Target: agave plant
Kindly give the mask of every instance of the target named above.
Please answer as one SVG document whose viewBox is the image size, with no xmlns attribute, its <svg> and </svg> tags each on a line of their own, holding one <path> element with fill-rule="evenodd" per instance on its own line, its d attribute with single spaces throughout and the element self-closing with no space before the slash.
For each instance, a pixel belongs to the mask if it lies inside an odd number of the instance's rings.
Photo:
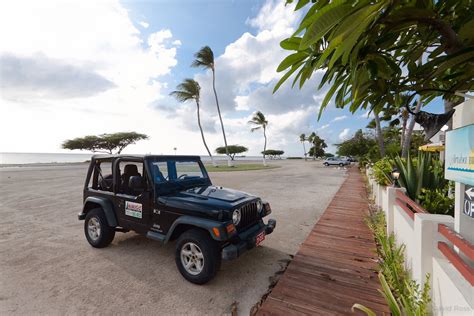
<svg viewBox="0 0 474 316">
<path fill-rule="evenodd" d="M 407 160 L 399 157 L 395 157 L 395 164 L 400 174 L 398 181 L 401 187 L 405 188 L 408 196 L 413 200 L 417 201 L 423 189 L 434 190 L 437 188 L 445 187 L 446 183 L 443 173 L 443 167 L 439 160 L 433 158 L 431 153 L 419 152 L 418 157 L 414 159 L 408 154 Z"/>
</svg>

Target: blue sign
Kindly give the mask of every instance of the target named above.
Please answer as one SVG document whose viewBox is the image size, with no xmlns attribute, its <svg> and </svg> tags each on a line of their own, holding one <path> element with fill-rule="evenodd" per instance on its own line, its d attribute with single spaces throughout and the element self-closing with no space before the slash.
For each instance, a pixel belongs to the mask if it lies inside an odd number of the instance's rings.
<svg viewBox="0 0 474 316">
<path fill-rule="evenodd" d="M 453 130 L 446 133 L 445 169 L 445 177 L 446 179 L 470 185 L 474 185 L 474 124 L 471 124 L 464 127 Z"/>
</svg>

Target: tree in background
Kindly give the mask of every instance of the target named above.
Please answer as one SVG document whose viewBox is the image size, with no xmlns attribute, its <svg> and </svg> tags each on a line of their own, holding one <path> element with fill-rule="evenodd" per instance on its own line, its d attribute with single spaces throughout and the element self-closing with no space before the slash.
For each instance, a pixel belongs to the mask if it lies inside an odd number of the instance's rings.
<svg viewBox="0 0 474 316">
<path fill-rule="evenodd" d="M 206 69 L 210 69 L 212 72 L 212 80 L 213 90 L 215 98 L 217 109 L 219 117 L 226 150 L 226 154 L 228 158 L 228 166 L 231 167 L 232 165 L 229 154 L 227 142 L 226 135 L 222 118 L 217 94 L 215 84 L 215 64 L 214 55 L 212 50 L 209 46 L 205 46 L 200 49 L 195 55 L 195 59 L 191 66 L 194 67 L 200 67 Z"/>
<path fill-rule="evenodd" d="M 265 117 L 263 113 L 259 111 L 257 111 L 252 118 L 248 123 L 254 126 L 255 127 L 251 128 L 251 132 L 261 129 L 263 130 L 264 141 L 263 158 L 263 165 L 266 166 L 265 154 L 266 150 L 267 140 L 266 133 L 266 129 L 268 125 L 268 122 Z"/>
<path fill-rule="evenodd" d="M 341 143 L 336 145 L 338 148 L 336 153 L 341 156 L 347 156 L 356 157 L 360 159 L 366 156 L 377 143 L 371 135 L 365 134 L 363 133 L 362 128 L 356 131 L 353 137 Z"/>
<path fill-rule="evenodd" d="M 238 154 L 243 153 L 248 151 L 248 148 L 244 146 L 236 145 L 228 145 L 227 147 L 225 146 L 216 148 L 216 153 L 220 154 L 224 154 L 229 156 L 231 160 L 234 160 L 236 154 Z"/>
<path fill-rule="evenodd" d="M 116 154 L 120 154 L 127 146 L 135 143 L 140 140 L 145 140 L 149 138 L 147 135 L 134 132 L 117 132 L 119 133 L 106 134 L 102 134 L 97 136 L 93 135 L 89 135 L 84 137 L 80 137 L 64 141 L 62 145 L 62 149 L 77 150 L 86 150 L 94 152 L 103 152 L 111 154 L 116 150 Z"/>
<path fill-rule="evenodd" d="M 299 138 L 301 143 L 303 144 L 304 152 L 305 162 L 307 159 L 307 153 L 305 147 L 305 143 L 307 139 L 306 140 L 306 136 L 303 132 L 300 136 L 300 138 Z"/>
<path fill-rule="evenodd" d="M 195 101 L 197 109 L 197 120 L 201 135 L 203 143 L 205 147 L 212 162 L 213 166 L 217 166 L 210 151 L 207 145 L 201 123 L 200 114 L 200 86 L 198 82 L 192 79 L 187 78 L 182 83 L 177 86 L 177 90 L 171 92 L 170 95 L 174 96 L 178 101 L 183 103 L 191 100 Z"/>
<path fill-rule="evenodd" d="M 323 139 L 318 136 L 315 132 L 312 132 L 308 138 L 308 140 L 312 146 L 309 151 L 309 155 L 313 157 L 313 161 L 317 157 L 323 157 L 325 152 L 324 149 L 327 148 L 327 145 Z"/>
<path fill-rule="evenodd" d="M 463 100 L 454 96 L 454 91 L 471 91 L 474 86 L 473 76 L 474 40 L 472 13 L 474 9 L 474 2 L 466 0 L 426 1 L 353 1 L 299 0 L 296 6 L 296 10 L 306 7 L 306 13 L 297 30 L 291 37 L 281 42 L 281 47 L 294 52 L 282 61 L 276 71 L 287 71 L 275 87 L 275 92 L 294 72 L 293 87 L 298 81 L 300 89 L 316 70 L 324 71 L 319 89 L 328 84 L 330 88 L 320 108 L 320 116 L 330 100 L 334 99 L 337 108 L 343 108 L 348 106 L 353 113 L 362 108 L 368 108 L 379 114 L 384 107 L 394 107 L 403 93 L 410 93 L 410 99 L 418 94 L 417 108 L 415 112 L 439 95 L 445 99 L 446 110 Z M 408 134 L 404 139 L 406 144 L 410 139 Z"/>
<path fill-rule="evenodd" d="M 285 154 L 283 150 L 278 150 L 268 149 L 264 151 L 261 153 L 270 157 L 270 159 L 274 159 L 276 158 L 281 159 L 281 155 Z"/>
</svg>

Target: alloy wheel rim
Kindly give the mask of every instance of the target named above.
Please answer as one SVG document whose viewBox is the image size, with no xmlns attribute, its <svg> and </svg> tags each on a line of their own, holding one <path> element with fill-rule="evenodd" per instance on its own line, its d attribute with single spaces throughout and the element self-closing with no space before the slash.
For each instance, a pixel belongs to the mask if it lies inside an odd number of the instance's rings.
<svg viewBox="0 0 474 316">
<path fill-rule="evenodd" d="M 89 219 L 88 224 L 88 234 L 90 238 L 94 241 L 96 241 L 99 239 L 101 231 L 100 223 L 98 219 L 95 217 L 93 217 Z"/>
<path fill-rule="evenodd" d="M 180 258 L 181 256 L 181 262 L 184 268 L 189 274 L 193 275 L 197 275 L 201 273 L 204 267 L 204 257 L 202 252 L 199 246 L 192 242 L 186 242 L 181 249 Z"/>
</svg>

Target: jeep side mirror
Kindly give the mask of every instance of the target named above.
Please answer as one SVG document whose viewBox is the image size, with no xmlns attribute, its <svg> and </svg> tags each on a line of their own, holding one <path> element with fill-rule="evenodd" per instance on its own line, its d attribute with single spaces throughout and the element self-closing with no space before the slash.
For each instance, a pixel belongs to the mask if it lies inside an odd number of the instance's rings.
<svg viewBox="0 0 474 316">
<path fill-rule="evenodd" d="M 133 190 L 143 190 L 145 187 L 145 185 L 143 177 L 139 176 L 131 176 L 129 179 L 129 188 Z"/>
</svg>

